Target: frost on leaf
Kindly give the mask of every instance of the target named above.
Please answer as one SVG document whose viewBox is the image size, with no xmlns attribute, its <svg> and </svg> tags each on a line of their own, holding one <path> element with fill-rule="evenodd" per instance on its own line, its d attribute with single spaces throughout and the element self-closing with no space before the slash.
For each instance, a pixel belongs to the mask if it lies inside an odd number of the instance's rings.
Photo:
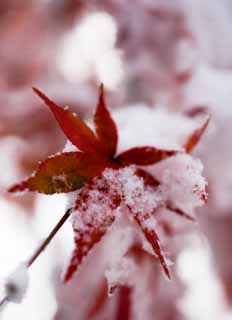
<svg viewBox="0 0 232 320">
<path fill-rule="evenodd" d="M 94 119 L 96 134 L 89 128 L 85 122 L 67 109 L 63 109 L 52 101 L 44 94 L 39 90 L 34 88 L 34 90 L 50 109 L 58 122 L 63 131 L 72 144 L 82 151 L 67 152 L 51 157 L 40 164 L 35 174 L 24 181 L 11 187 L 8 192 L 14 192 L 26 190 L 49 194 L 75 191 L 79 189 L 92 179 L 97 176 L 106 168 L 118 168 L 133 164 L 138 165 L 151 165 L 176 154 L 178 151 L 170 150 L 165 150 L 147 146 L 130 149 L 115 157 L 118 137 L 116 125 L 105 105 L 103 85 L 100 85 L 99 98 Z"/>
<path fill-rule="evenodd" d="M 167 204 L 168 209 L 180 211 L 176 213 L 181 215 L 181 210 L 191 215 L 193 214 L 195 208 L 203 205 L 207 199 L 206 186 L 207 185 L 206 181 L 202 175 L 203 168 L 202 164 L 199 159 L 195 159 L 189 155 L 185 154 L 181 154 L 169 159 L 168 159 L 154 167 L 153 172 L 160 182 L 160 189 L 164 196 Z"/>
<path fill-rule="evenodd" d="M 115 209 L 120 205 L 120 197 L 117 188 L 112 187 L 103 174 L 100 178 L 95 178 L 92 182 L 84 187 L 79 194 L 74 208 L 74 212 L 72 216 L 72 222 L 75 238 L 75 249 L 69 266 L 66 272 L 64 279 L 66 282 L 70 279 L 82 261 L 84 256 L 86 256 L 91 248 L 99 241 L 106 232 L 108 227 L 112 224 L 115 219 L 116 213 Z"/>
<path fill-rule="evenodd" d="M 22 191 L 26 189 L 47 194 L 75 191 L 81 189 L 77 194 L 77 199 L 73 207 L 72 224 L 74 232 L 75 248 L 64 278 L 65 282 L 69 280 L 92 248 L 100 241 L 109 228 L 120 215 L 127 215 L 135 230 L 143 240 L 147 241 L 158 259 L 166 275 L 170 277 L 168 266 L 160 244 L 157 228 L 157 220 L 156 213 L 160 208 L 164 208 L 193 221 L 192 214 L 194 208 L 202 204 L 206 200 L 205 181 L 201 175 L 202 167 L 200 162 L 187 155 L 197 144 L 208 124 L 209 118 L 197 129 L 190 130 L 189 124 L 178 133 L 178 140 L 175 134 L 178 123 L 185 118 L 178 116 L 173 123 L 167 122 L 169 118 L 168 114 L 159 113 L 159 118 L 156 124 L 161 129 L 154 145 L 153 136 L 151 145 L 141 144 L 117 154 L 118 134 L 116 125 L 105 105 L 103 84 L 99 91 L 99 98 L 94 118 L 95 132 L 81 119 L 67 109 L 62 108 L 53 102 L 37 89 L 33 89 L 50 109 L 68 139 L 79 151 L 74 149 L 73 152 L 64 152 L 49 158 L 40 164 L 34 175 L 9 189 L 10 192 Z M 118 275 L 125 266 L 130 264 L 129 260 L 123 258 L 125 265 L 118 263 Z M 162 140 L 167 141 L 172 138 L 182 143 L 167 144 L 159 142 Z M 147 170 L 136 166 L 150 166 Z M 183 132 L 187 138 L 182 140 Z M 142 125 L 147 124 L 147 121 L 142 121 Z M 170 132 L 169 124 L 173 124 Z M 138 121 L 141 125 L 141 117 Z M 118 281 L 122 279 L 120 275 Z"/>
<path fill-rule="evenodd" d="M 137 222 L 145 236 L 147 240 L 151 245 L 161 264 L 163 268 L 166 275 L 170 278 L 168 267 L 166 263 L 165 258 L 162 252 L 159 238 L 155 230 L 157 226 L 154 214 L 156 209 L 157 209 L 162 205 L 163 201 L 162 194 L 157 190 L 149 186 L 145 186 L 143 179 L 134 176 L 124 182 L 123 187 L 125 203 L 128 208 L 130 213 L 135 221 Z"/>
<path fill-rule="evenodd" d="M 135 233 L 133 229 L 129 226 L 124 227 L 127 225 L 125 220 L 123 220 L 123 217 L 119 217 L 118 226 L 114 228 L 110 238 L 106 239 L 108 240 L 107 244 L 110 251 L 112 247 L 114 247 L 114 251 L 108 263 L 107 268 L 105 272 L 105 276 L 107 280 L 108 286 L 108 293 L 109 295 L 113 294 L 118 287 L 124 285 L 131 284 L 131 280 L 136 269 L 136 265 L 132 258 L 128 254 L 135 241 Z M 117 246 L 113 245 L 117 242 Z"/>
<path fill-rule="evenodd" d="M 154 219 L 152 216 L 146 215 L 143 216 L 139 214 L 135 214 L 134 217 L 137 222 L 143 231 L 145 236 L 147 240 L 151 245 L 159 260 L 167 277 L 170 278 L 170 274 L 169 269 L 164 256 L 161 249 L 160 242 L 159 238 L 156 232 L 154 226 L 153 228 Z"/>
<path fill-rule="evenodd" d="M 137 175 L 136 168 L 132 166 L 117 170 L 107 169 L 103 172 L 102 176 L 93 180 L 93 182 L 83 188 L 78 197 L 72 219 L 72 223 L 75 236 L 75 249 L 69 266 L 65 276 L 65 281 L 69 280 L 81 262 L 84 256 L 86 256 L 91 248 L 97 243 L 106 232 L 108 227 L 114 222 L 118 212 L 125 214 L 129 213 L 129 217 L 136 222 L 157 255 L 167 275 L 170 276 L 159 243 L 158 236 L 155 231 L 156 225 L 154 215 L 155 211 L 162 203 L 162 195 L 152 187 L 145 185 L 142 177 Z"/>
</svg>

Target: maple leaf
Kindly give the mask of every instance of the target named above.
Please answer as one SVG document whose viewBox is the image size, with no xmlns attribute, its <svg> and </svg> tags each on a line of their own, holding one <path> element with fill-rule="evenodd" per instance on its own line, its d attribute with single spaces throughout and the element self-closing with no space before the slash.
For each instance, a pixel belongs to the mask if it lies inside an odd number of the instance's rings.
<svg viewBox="0 0 232 320">
<path fill-rule="evenodd" d="M 67 109 L 61 107 L 52 101 L 38 89 L 32 88 L 36 93 L 50 109 L 66 136 L 79 151 L 61 153 L 53 156 L 40 163 L 37 170 L 32 176 L 20 183 L 12 186 L 8 192 L 14 192 L 26 190 L 47 194 L 71 192 L 83 188 L 78 195 L 73 211 L 77 212 L 73 226 L 75 237 L 75 247 L 70 264 L 66 272 L 65 281 L 69 280 L 87 254 L 104 235 L 109 227 L 115 220 L 116 210 L 120 205 L 124 197 L 117 188 L 113 192 L 103 174 L 106 168 L 117 170 L 131 165 L 140 166 L 153 165 L 180 152 L 176 150 L 165 150 L 149 146 L 136 147 L 116 155 L 118 138 L 117 127 L 108 110 L 105 103 L 103 85 L 100 85 L 99 97 L 94 119 L 95 132 L 79 117 Z M 169 270 L 162 252 L 159 239 L 155 230 L 148 227 L 146 221 L 152 219 L 151 213 L 133 212 L 132 216 L 156 254 L 167 276 L 170 277 Z M 190 135 L 184 146 L 185 151 L 190 152 L 195 146 L 206 129 L 209 119 L 202 126 Z M 143 180 L 145 185 L 154 189 L 160 184 L 155 178 L 143 169 L 137 168 L 134 175 Z M 190 217 L 177 208 L 167 208 L 189 219 Z M 92 214 L 87 214 L 89 207 L 95 205 Z"/>
<path fill-rule="evenodd" d="M 50 194 L 64 192 L 70 192 L 76 190 L 80 188 L 88 181 L 94 176 L 98 174 L 102 169 L 102 163 L 97 161 L 97 159 L 90 155 L 85 153 L 79 152 L 64 152 L 64 153 L 53 156 L 47 159 L 40 164 L 35 174 L 23 182 L 10 188 L 8 192 L 13 192 L 22 191 L 25 189 L 29 189 L 31 191 L 37 191 L 46 194 Z"/>
<path fill-rule="evenodd" d="M 36 171 L 31 177 L 19 184 L 12 186 L 9 190 L 9 192 L 28 190 L 48 194 L 74 191 L 79 189 L 87 182 L 101 173 L 106 167 L 121 167 L 133 164 L 138 165 L 149 165 L 154 164 L 166 158 L 176 154 L 179 151 L 173 150 L 163 150 L 156 148 L 147 146 L 134 148 L 128 150 L 116 156 L 118 135 L 116 125 L 105 105 L 103 85 L 100 85 L 99 98 L 94 118 L 96 133 L 80 118 L 66 108 L 65 109 L 57 105 L 38 89 L 33 88 L 36 94 L 40 97 L 53 113 L 61 128 L 66 136 L 80 151 L 60 154 L 47 159 L 41 163 Z"/>
</svg>

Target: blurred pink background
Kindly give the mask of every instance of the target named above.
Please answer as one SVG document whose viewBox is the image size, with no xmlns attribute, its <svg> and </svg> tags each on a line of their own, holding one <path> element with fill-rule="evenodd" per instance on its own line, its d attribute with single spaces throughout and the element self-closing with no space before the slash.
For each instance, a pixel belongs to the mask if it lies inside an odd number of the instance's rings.
<svg viewBox="0 0 232 320">
<path fill-rule="evenodd" d="M 231 141 L 232 101 L 232 4 L 230 0 L 176 0 L 172 1 L 164 0 L 44 0 L 36 1 L 0 0 L 0 160 L 1 167 L 0 188 L 0 294 L 3 295 L 4 279 L 19 263 L 27 258 L 36 246 L 47 234 L 66 208 L 67 197 L 63 195 L 50 196 L 27 194 L 17 197 L 6 194 L 7 187 L 33 172 L 39 161 L 63 149 L 66 143 L 65 137 L 49 112 L 32 92 L 31 87 L 36 86 L 62 106 L 67 106 L 88 121 L 95 108 L 99 83 L 104 82 L 107 102 L 115 118 L 123 141 L 123 147 L 145 142 L 173 145 L 175 138 L 165 141 L 163 135 L 170 131 L 175 137 L 184 127 L 194 126 L 179 114 L 195 107 L 206 107 L 212 115 L 210 126 L 194 154 L 201 159 L 204 166 L 203 174 L 208 182 L 209 199 L 207 205 L 196 210 L 197 223 L 192 225 L 175 219 L 168 223 L 173 227 L 174 233 L 163 241 L 172 258 L 172 281 L 167 281 L 157 263 L 152 263 L 149 256 L 143 257 L 137 277 L 137 290 L 133 302 L 134 308 L 129 317 L 124 316 L 123 309 L 128 297 L 127 287 L 123 287 L 111 297 L 107 297 L 104 273 L 107 262 L 107 256 L 114 248 L 113 236 L 108 235 L 86 261 L 79 274 L 67 285 L 62 284 L 61 275 L 71 254 L 73 243 L 72 225 L 67 222 L 47 250 L 30 270 L 31 280 L 29 289 L 23 302 L 19 305 L 9 304 L 0 314 L 1 320 L 19 319 L 48 320 L 85 320 L 92 319 L 111 320 L 229 320 L 232 316 L 232 263 L 231 252 L 232 230 L 232 173 L 231 169 L 232 155 Z"/>
</svg>

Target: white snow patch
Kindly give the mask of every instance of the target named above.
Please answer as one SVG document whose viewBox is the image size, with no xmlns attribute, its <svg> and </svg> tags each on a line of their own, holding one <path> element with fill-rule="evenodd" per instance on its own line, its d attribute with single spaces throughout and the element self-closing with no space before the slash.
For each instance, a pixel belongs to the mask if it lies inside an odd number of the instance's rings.
<svg viewBox="0 0 232 320">
<path fill-rule="evenodd" d="M 119 228 L 120 229 L 115 229 L 113 236 L 109 239 L 108 248 L 114 248 L 114 252 L 111 256 L 111 258 L 109 261 L 108 266 L 105 272 L 105 276 L 107 280 L 108 284 L 108 288 L 109 294 L 112 294 L 117 286 L 125 284 L 131 282 L 130 279 L 136 268 L 134 261 L 128 257 L 124 257 L 133 243 L 134 239 L 134 230 L 130 227 Z"/>
<path fill-rule="evenodd" d="M 59 54 L 57 58 L 57 63 L 61 71 L 68 80 L 73 81 L 83 81 L 93 77 L 98 77 L 99 81 L 104 83 L 108 88 L 113 89 L 119 85 L 123 75 L 121 52 L 115 48 L 117 28 L 113 17 L 105 12 L 96 12 L 91 14 L 90 14 L 81 21 L 77 25 L 66 38 L 60 50 L 58 50 Z"/>
<path fill-rule="evenodd" d="M 74 152 L 78 151 L 77 147 L 70 142 L 72 141 L 67 140 L 63 150 L 62 152 Z"/>
<path fill-rule="evenodd" d="M 153 146 L 165 149 L 181 150 L 187 138 L 199 125 L 198 121 L 187 117 L 181 114 L 175 113 L 172 114 L 164 108 L 158 107 L 152 109 L 145 105 L 135 105 L 133 106 L 125 107 L 122 109 L 114 112 L 114 118 L 119 129 L 119 141 L 118 152 L 120 152 L 136 146 Z"/>
<path fill-rule="evenodd" d="M 206 197 L 206 190 L 205 190 L 207 183 L 204 177 L 202 176 L 203 166 L 200 160 L 194 158 L 189 155 L 185 154 L 181 154 L 171 157 L 159 163 L 150 170 L 158 179 L 161 183 L 160 190 L 164 198 L 169 201 L 174 205 L 192 215 L 194 208 L 204 205 L 204 200 Z"/>
<path fill-rule="evenodd" d="M 208 245 L 203 245 L 195 236 L 191 242 L 191 247 L 185 249 L 180 255 L 178 259 L 178 272 L 181 279 L 186 287 L 185 294 L 179 302 L 179 305 L 185 317 L 190 320 L 194 320 L 211 319 L 209 320 L 227 319 L 226 314 L 228 312 L 223 293 L 223 289 L 214 269 Z"/>
<path fill-rule="evenodd" d="M 27 266 L 24 262 L 23 264 L 19 265 L 14 272 L 10 274 L 6 280 L 5 285 L 5 289 L 8 301 L 16 303 L 21 303 L 24 297 L 28 287 L 29 281 L 29 274 Z"/>
</svg>

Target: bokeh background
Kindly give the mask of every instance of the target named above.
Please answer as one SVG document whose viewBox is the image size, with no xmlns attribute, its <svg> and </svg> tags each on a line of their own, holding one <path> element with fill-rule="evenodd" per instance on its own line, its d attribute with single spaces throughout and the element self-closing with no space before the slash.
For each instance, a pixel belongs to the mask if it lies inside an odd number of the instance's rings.
<svg viewBox="0 0 232 320">
<path fill-rule="evenodd" d="M 17 197 L 7 195 L 6 190 L 9 185 L 25 177 L 35 169 L 38 161 L 63 149 L 66 142 L 64 136 L 49 112 L 31 90 L 32 85 L 38 87 L 59 104 L 67 106 L 87 120 L 92 114 L 96 104 L 98 84 L 104 82 L 107 93 L 107 101 L 115 115 L 122 113 L 130 126 L 130 116 L 142 105 L 148 106 L 152 113 L 158 107 L 171 115 L 194 108 L 206 108 L 212 113 L 212 119 L 206 135 L 195 153 L 204 163 L 204 174 L 208 181 L 209 200 L 206 206 L 197 212 L 197 224 L 178 235 L 181 245 L 172 243 L 175 252 L 174 279 L 167 283 L 158 267 L 150 288 L 145 289 L 154 308 L 153 316 L 148 318 L 142 310 L 136 320 L 227 320 L 232 318 L 232 256 L 231 252 L 232 230 L 232 146 L 232 133 L 231 127 L 232 115 L 232 4 L 230 0 L 81 0 L 0 0 L 0 8 L 0 213 L 0 291 L 2 295 L 4 279 L 15 266 L 26 258 L 46 235 L 66 208 L 66 198 L 62 195 L 48 196 L 27 194 Z M 92 260 L 87 263 L 80 276 L 67 285 L 61 283 L 60 274 L 64 268 L 73 247 L 71 226 L 67 223 L 50 246 L 31 269 L 31 283 L 24 301 L 19 305 L 9 305 L 0 315 L 5 320 L 17 319 L 59 320 L 114 319 L 103 312 L 99 296 L 104 295 L 104 284 L 99 284 L 104 259 L 99 252 L 93 253 Z M 126 320 L 118 315 L 116 319 Z"/>
</svg>

